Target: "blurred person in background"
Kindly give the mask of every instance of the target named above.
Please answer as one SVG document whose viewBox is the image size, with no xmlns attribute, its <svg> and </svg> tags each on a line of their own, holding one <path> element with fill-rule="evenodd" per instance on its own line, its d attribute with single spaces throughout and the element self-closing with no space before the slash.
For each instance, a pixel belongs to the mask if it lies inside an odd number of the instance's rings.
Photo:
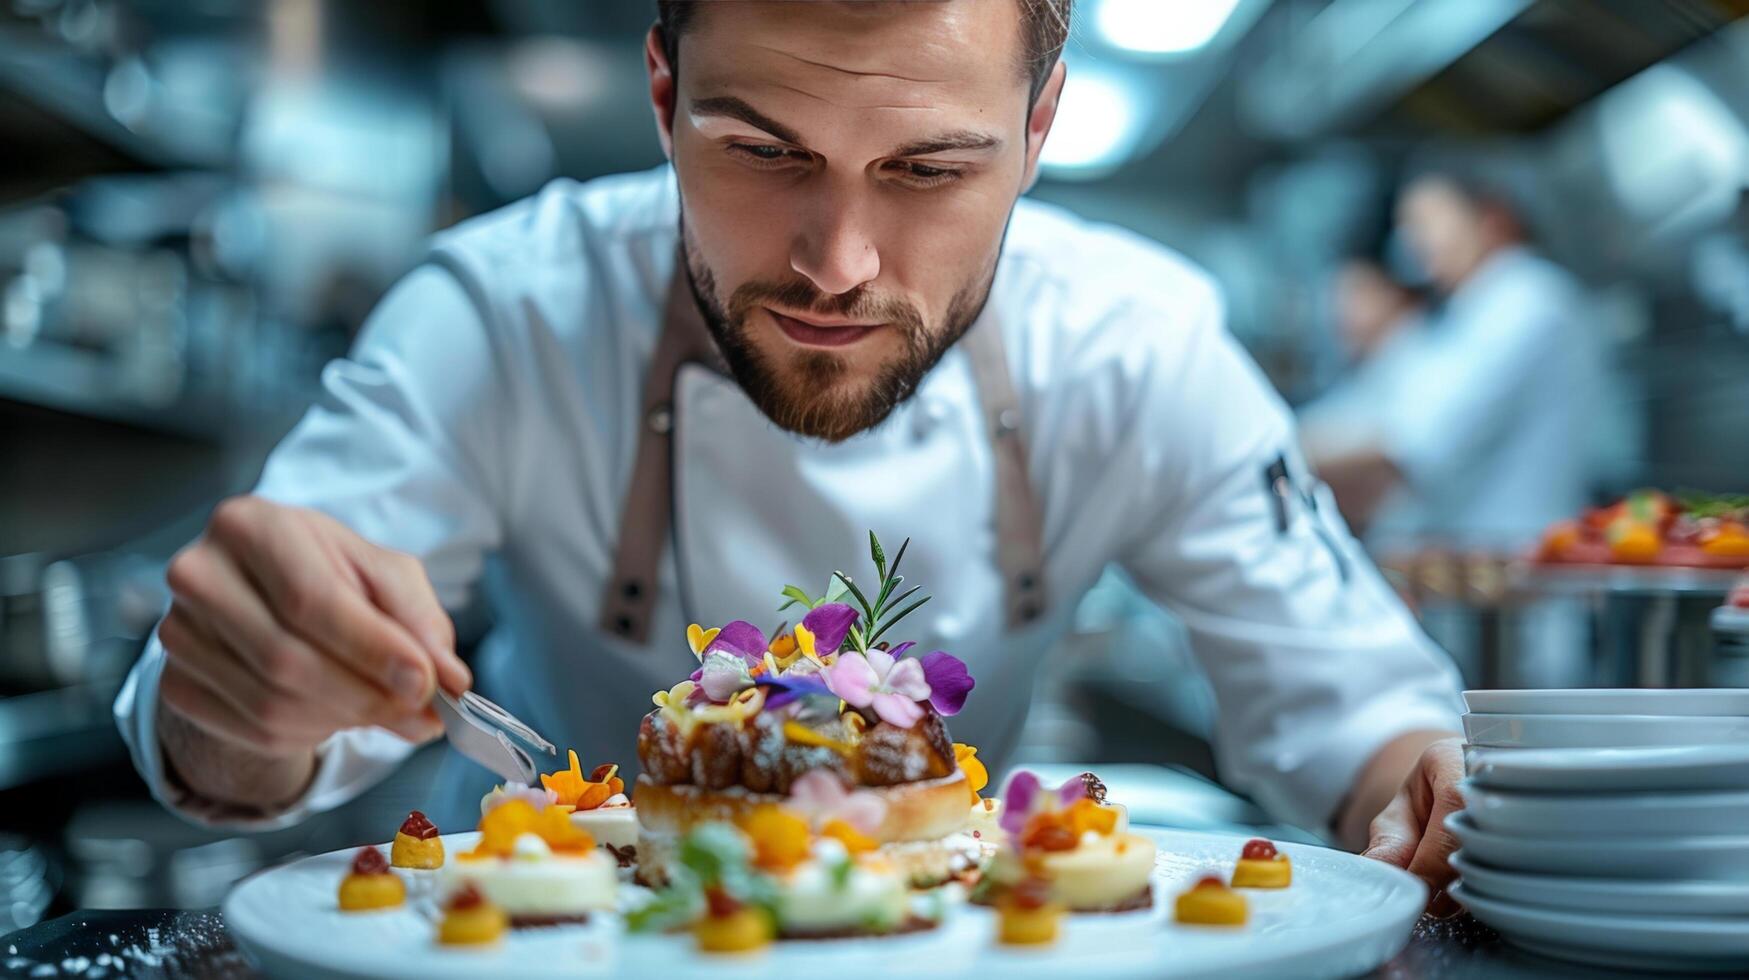
<svg viewBox="0 0 1749 980">
<path fill-rule="evenodd" d="M 1422 291 L 1399 280 L 1378 260 L 1368 255 L 1354 255 L 1339 266 L 1332 282 L 1332 304 L 1336 333 L 1348 369 L 1329 391 L 1300 408 L 1301 443 L 1313 468 L 1320 469 L 1328 461 L 1371 449 L 1381 441 L 1383 424 L 1403 401 L 1413 397 L 1418 378 L 1418 362 L 1429 335 L 1427 300 Z M 1370 516 L 1366 529 L 1368 543 L 1413 534 L 1420 528 L 1412 494 L 1403 485 L 1391 486 Z"/>
<path fill-rule="evenodd" d="M 1600 344 L 1585 313 L 1586 295 L 1574 276 L 1530 247 L 1517 211 L 1498 188 L 1453 169 L 1424 172 L 1404 186 L 1397 203 L 1398 233 L 1442 300 L 1434 324 L 1366 443 L 1322 455 L 1316 464 L 1352 525 L 1368 528 L 1395 489 L 1413 496 L 1422 537 L 1476 550 L 1519 549 L 1533 540 L 1547 524 L 1577 512 L 1589 499 L 1593 437 L 1589 431 L 1598 416 L 1603 374 Z"/>
</svg>

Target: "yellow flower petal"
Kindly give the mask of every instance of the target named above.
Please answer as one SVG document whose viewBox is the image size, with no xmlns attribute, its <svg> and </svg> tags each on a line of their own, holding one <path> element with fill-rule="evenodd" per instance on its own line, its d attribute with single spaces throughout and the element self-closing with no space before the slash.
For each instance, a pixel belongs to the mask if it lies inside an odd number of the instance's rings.
<svg viewBox="0 0 1749 980">
<path fill-rule="evenodd" d="M 976 757 L 977 749 L 973 746 L 963 743 L 953 743 L 956 762 L 965 773 L 974 804 L 977 800 L 979 792 L 988 785 L 989 776 L 986 767 Z"/>
<path fill-rule="evenodd" d="M 802 624 L 798 624 L 794 631 L 795 641 L 804 655 L 818 663 L 820 658 L 816 650 L 816 636 Z"/>
<path fill-rule="evenodd" d="M 687 636 L 690 648 L 695 655 L 701 657 L 708 646 L 720 632 L 720 628 L 705 629 L 695 623 L 688 626 L 687 631 Z"/>
<path fill-rule="evenodd" d="M 848 756 L 854 752 L 854 747 L 829 738 L 798 722 L 786 721 L 782 729 L 786 740 L 797 744 L 826 747 L 842 755 Z"/>
</svg>

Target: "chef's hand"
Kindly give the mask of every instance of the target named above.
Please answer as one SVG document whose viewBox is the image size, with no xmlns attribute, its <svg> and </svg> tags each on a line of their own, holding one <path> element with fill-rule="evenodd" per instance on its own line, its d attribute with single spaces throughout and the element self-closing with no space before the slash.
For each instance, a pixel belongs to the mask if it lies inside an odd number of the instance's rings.
<svg viewBox="0 0 1749 980">
<path fill-rule="evenodd" d="M 182 781 L 199 794 L 218 801 L 270 808 L 298 797 L 314 772 L 316 746 L 339 729 L 376 725 L 419 743 L 442 733 L 430 703 L 438 686 L 457 694 L 471 686 L 471 674 L 455 653 L 453 627 L 416 558 L 375 546 L 324 514 L 243 495 L 217 506 L 203 535 L 175 556 L 167 574 L 174 601 L 158 632 L 166 657 L 160 688 L 159 731 L 165 754 Z"/>
<path fill-rule="evenodd" d="M 1442 917 L 1458 910 L 1457 904 L 1443 891 L 1456 875 L 1447 861 L 1459 844 L 1445 826 L 1445 818 L 1465 806 L 1458 786 L 1464 775 L 1461 737 L 1440 738 L 1425 747 L 1391 799 L 1370 823 L 1364 855 L 1404 868 L 1428 884 L 1431 896 L 1427 911 Z"/>
</svg>

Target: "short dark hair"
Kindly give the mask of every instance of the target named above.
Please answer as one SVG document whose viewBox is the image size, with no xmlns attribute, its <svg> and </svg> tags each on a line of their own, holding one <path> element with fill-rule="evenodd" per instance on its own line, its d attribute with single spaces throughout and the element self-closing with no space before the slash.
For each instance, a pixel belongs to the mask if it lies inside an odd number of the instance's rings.
<svg viewBox="0 0 1749 980">
<path fill-rule="evenodd" d="M 1016 0 L 1021 11 L 1024 65 L 1029 78 L 1029 106 L 1038 98 L 1068 39 L 1073 0 Z M 662 32 L 664 51 L 670 67 L 677 75 L 679 39 L 704 0 L 657 0 L 658 24 Z"/>
</svg>

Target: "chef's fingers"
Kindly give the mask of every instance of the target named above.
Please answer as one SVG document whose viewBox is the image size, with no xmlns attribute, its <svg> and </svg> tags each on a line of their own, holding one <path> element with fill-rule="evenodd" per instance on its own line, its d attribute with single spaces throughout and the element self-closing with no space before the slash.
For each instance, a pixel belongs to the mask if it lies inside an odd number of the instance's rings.
<svg viewBox="0 0 1749 980">
<path fill-rule="evenodd" d="M 1460 844 L 1446 826 L 1446 817 L 1464 808 L 1464 801 L 1455 783 L 1445 779 L 1434 779 L 1431 786 L 1431 809 L 1424 822 L 1420 840 L 1407 870 L 1421 878 L 1437 893 L 1453 880 L 1455 873 L 1449 863 L 1449 857 Z"/>
<path fill-rule="evenodd" d="M 279 690 L 250 669 L 241 657 L 199 619 L 175 605 L 158 630 L 167 658 L 181 673 L 221 699 L 269 739 L 287 739 L 293 748 L 312 747 L 336 731 L 362 723 L 336 714 L 333 706 L 321 697 Z M 408 725 L 398 712 L 384 716 L 383 724 L 411 739 L 422 739 L 430 727 L 423 724 Z"/>
<path fill-rule="evenodd" d="M 328 730 L 397 719 L 408 711 L 346 666 L 330 658 L 281 626 L 233 559 L 220 548 L 195 546 L 184 550 L 173 561 L 168 575 L 179 606 L 186 604 L 197 616 L 188 616 L 181 632 L 196 624 L 233 652 L 228 664 L 217 665 L 209 676 L 220 684 L 220 693 L 234 692 L 244 696 L 238 706 L 252 710 L 264 697 L 256 688 L 263 684 L 279 697 L 311 702 L 302 714 L 327 723 Z"/>
<path fill-rule="evenodd" d="M 217 737 L 256 751 L 272 755 L 289 755 L 297 749 L 287 740 L 277 740 L 232 704 L 188 672 L 175 659 L 167 659 L 159 681 L 159 690 L 162 701 L 193 725 Z"/>
<path fill-rule="evenodd" d="M 1406 869 L 1414 857 L 1420 834 L 1419 822 L 1415 820 L 1406 795 L 1400 791 L 1370 824 L 1368 845 L 1362 852 L 1362 856 Z"/>
<path fill-rule="evenodd" d="M 246 497 L 227 501 L 215 510 L 208 532 L 220 539 L 259 588 L 279 622 L 311 644 L 340 659 L 410 709 L 423 708 L 431 699 L 435 683 L 434 662 L 410 633 L 369 601 L 341 543 L 358 536 L 332 520 Z"/>
<path fill-rule="evenodd" d="M 422 563 L 414 556 L 373 546 L 360 540 L 355 550 L 354 563 L 363 576 L 377 606 L 411 631 L 432 657 L 441 688 L 458 696 L 472 686 L 471 672 L 455 652 L 455 632 L 453 622 L 436 595 Z"/>
</svg>

